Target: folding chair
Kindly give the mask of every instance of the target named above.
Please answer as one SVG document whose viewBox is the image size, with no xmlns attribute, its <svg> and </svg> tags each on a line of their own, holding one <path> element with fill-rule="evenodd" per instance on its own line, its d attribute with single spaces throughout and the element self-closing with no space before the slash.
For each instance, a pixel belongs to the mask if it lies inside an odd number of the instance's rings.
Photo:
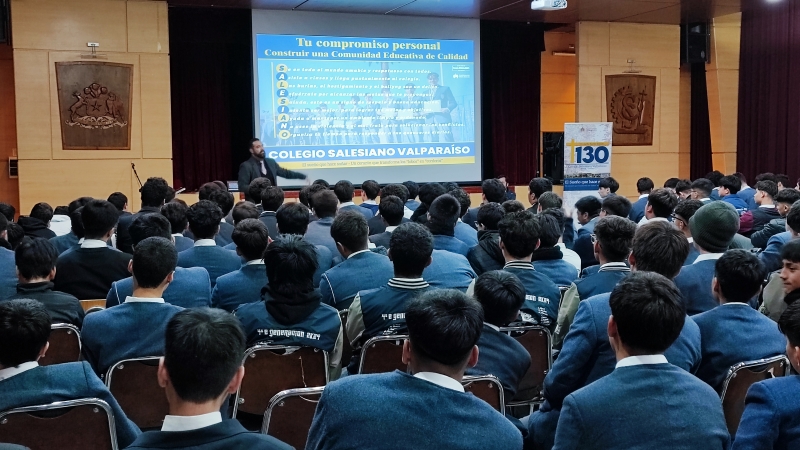
<svg viewBox="0 0 800 450">
<path fill-rule="evenodd" d="M 407 367 L 402 361 L 402 350 L 404 342 L 408 337 L 407 335 L 391 335 L 387 336 L 379 336 L 369 339 L 364 345 L 361 350 L 361 355 L 358 372 L 359 374 L 380 373 L 391 372 L 395 370 L 406 371 Z"/>
<path fill-rule="evenodd" d="M 790 365 L 788 358 L 782 354 L 774 357 L 736 364 L 730 368 L 723 384 L 721 399 L 727 425 L 730 435 L 735 437 L 745 406 L 745 400 L 747 392 L 751 385 L 757 382 L 776 377 L 788 376 Z"/>
<path fill-rule="evenodd" d="M 164 417 L 169 413 L 169 407 L 164 390 L 160 387 L 157 377 L 159 357 L 153 356 L 151 357 L 133 358 L 120 361 L 111 366 L 105 376 L 105 383 L 129 419 L 142 429 L 160 428 L 163 423 Z"/>
<path fill-rule="evenodd" d="M 498 378 L 492 375 L 487 375 L 483 376 L 463 376 L 462 383 L 466 392 L 470 392 L 478 398 L 485 401 L 500 413 L 505 415 L 505 402 L 503 388 Z"/>
<path fill-rule="evenodd" d="M 80 332 L 76 326 L 69 324 L 60 323 L 51 325 L 51 333 L 48 340 L 49 347 L 44 357 L 38 360 L 39 365 L 51 365 L 79 361 L 81 354 L 81 349 Z"/>
<path fill-rule="evenodd" d="M 541 403 L 543 384 L 545 377 L 552 367 L 552 338 L 548 329 L 540 326 L 528 325 L 520 326 L 501 327 L 500 331 L 513 337 L 528 350 L 531 358 L 531 364 L 527 372 L 521 381 L 515 397 L 508 402 L 507 407 L 529 406 L 529 412 L 532 413 L 534 405 Z"/>
<path fill-rule="evenodd" d="M 329 358 L 327 352 L 310 347 L 297 347 L 277 346 L 260 344 L 246 350 L 244 359 L 245 375 L 241 385 L 235 396 L 233 414 L 234 419 L 241 412 L 256 415 L 261 419 L 270 404 L 271 399 L 280 392 L 289 389 L 293 389 L 325 386 L 328 381 L 328 370 Z"/>
<path fill-rule="evenodd" d="M 0 413 L 0 442 L 19 444 L 34 450 L 54 449 L 69 450 L 118 450 L 113 412 L 107 403 L 97 398 L 87 398 L 12 409 Z"/>
<path fill-rule="evenodd" d="M 87 299 L 85 300 L 80 300 L 80 303 L 84 310 L 84 311 L 88 313 L 90 309 L 91 310 L 98 307 L 105 310 L 106 299 Z"/>
<path fill-rule="evenodd" d="M 346 332 L 346 327 L 348 314 L 348 310 L 339 311 L 339 315 L 342 325 L 342 330 L 344 335 L 341 359 L 341 363 L 343 367 L 346 367 L 349 363 L 352 357 L 353 351 L 352 345 L 347 337 Z"/>
<path fill-rule="evenodd" d="M 274 437 L 298 449 L 305 448 L 309 431 L 319 399 L 324 389 L 323 387 L 292 389 L 281 391 L 270 400 L 269 406 L 265 412 L 261 432 Z"/>
</svg>

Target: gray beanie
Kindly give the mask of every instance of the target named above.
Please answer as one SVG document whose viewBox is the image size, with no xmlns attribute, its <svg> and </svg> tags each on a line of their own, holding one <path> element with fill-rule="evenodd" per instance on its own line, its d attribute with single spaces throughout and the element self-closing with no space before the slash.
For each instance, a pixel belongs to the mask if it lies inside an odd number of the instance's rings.
<svg viewBox="0 0 800 450">
<path fill-rule="evenodd" d="M 723 201 L 713 201 L 697 210 L 688 222 L 694 242 L 705 251 L 713 253 L 721 253 L 727 250 L 739 228 L 740 220 L 738 213 L 732 205 Z"/>
</svg>

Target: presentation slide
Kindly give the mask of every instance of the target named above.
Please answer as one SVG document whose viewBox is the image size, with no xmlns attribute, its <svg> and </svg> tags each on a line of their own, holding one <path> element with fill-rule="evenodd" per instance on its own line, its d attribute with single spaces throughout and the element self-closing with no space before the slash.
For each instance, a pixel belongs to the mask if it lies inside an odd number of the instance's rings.
<svg viewBox="0 0 800 450">
<path fill-rule="evenodd" d="M 384 183 L 412 180 L 420 182 L 437 181 L 473 182 L 481 180 L 481 164 L 477 115 L 476 40 L 382 37 L 365 37 L 307 34 L 271 34 L 255 32 L 257 135 L 263 142 L 267 157 L 275 159 L 281 167 L 306 173 L 311 179 L 322 178 L 332 183 L 345 178 L 357 184 L 369 179 Z M 297 180 L 280 180 L 279 185 L 297 185 Z"/>
</svg>

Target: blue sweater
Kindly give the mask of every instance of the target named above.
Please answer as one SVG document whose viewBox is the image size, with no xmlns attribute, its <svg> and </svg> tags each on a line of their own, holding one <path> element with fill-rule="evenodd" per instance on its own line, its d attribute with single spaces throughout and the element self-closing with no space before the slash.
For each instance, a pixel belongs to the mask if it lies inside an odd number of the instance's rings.
<svg viewBox="0 0 800 450">
<path fill-rule="evenodd" d="M 494 375 L 499 379 L 503 387 L 506 402 L 510 401 L 515 395 L 521 381 L 527 372 L 531 362 L 531 357 L 528 351 L 514 338 L 493 328 L 485 323 L 478 344 L 480 356 L 477 365 L 466 370 L 466 375 Z"/>
<path fill-rule="evenodd" d="M 716 259 L 710 260 L 697 261 L 690 265 L 684 266 L 681 270 L 679 274 L 674 280 L 675 284 L 681 292 L 688 315 L 692 316 L 713 309 L 719 305 L 714 297 L 711 288 L 711 282 L 715 273 L 715 269 Z"/>
<path fill-rule="evenodd" d="M 722 202 L 723 201 L 732 205 L 736 210 L 739 215 L 740 216 L 748 210 L 748 206 L 746 202 L 739 197 L 738 195 L 734 194 L 729 194 L 722 198 Z"/>
<path fill-rule="evenodd" d="M 268 284 L 266 270 L 264 264 L 257 263 L 255 264 L 243 265 L 239 270 L 220 276 L 211 294 L 211 306 L 231 312 L 241 305 L 259 301 L 261 298 L 261 289 Z"/>
<path fill-rule="evenodd" d="M 369 251 L 366 251 L 352 256 L 341 263 L 327 270 L 322 276 L 319 286 L 323 302 L 340 310 L 348 309 L 358 291 L 374 289 L 384 285 L 392 278 L 394 269 L 391 261 L 386 256 Z"/>
<path fill-rule="evenodd" d="M 533 262 L 536 271 L 546 276 L 554 283 L 558 286 L 568 286 L 577 279 L 579 274 L 577 268 L 568 262 L 562 259 L 556 259 L 554 260 L 538 260 Z"/>
<path fill-rule="evenodd" d="M 234 252 L 218 246 L 195 246 L 178 254 L 178 260 L 177 265 L 184 268 L 197 267 L 202 267 L 207 270 L 210 278 L 211 287 L 215 286 L 217 278 L 228 273 L 238 270 L 242 264 L 241 258 Z"/>
<path fill-rule="evenodd" d="M 18 281 L 16 273 L 15 255 L 13 251 L 0 247 L 0 299 L 5 299 L 16 294 L 16 288 Z"/>
<path fill-rule="evenodd" d="M 228 419 L 217 424 L 193 430 L 172 432 L 154 431 L 143 433 L 127 448 L 137 450 L 176 449 L 230 450 L 241 449 L 286 450 L 292 449 L 292 447 L 270 436 L 247 431 L 236 419 Z"/>
<path fill-rule="evenodd" d="M 639 198 L 636 202 L 633 203 L 628 217 L 629 219 L 638 224 L 640 220 L 641 221 L 645 214 L 645 209 L 648 202 L 648 197 Z"/>
<path fill-rule="evenodd" d="M 423 270 L 423 278 L 433 287 L 444 289 L 458 289 L 465 293 L 473 279 L 478 278 L 466 257 L 455 253 L 442 250 L 434 250 L 432 254 L 432 261 L 430 265 Z"/>
<path fill-rule="evenodd" d="M 169 284 L 163 295 L 165 302 L 183 308 L 211 306 L 211 292 L 210 279 L 207 271 L 201 267 L 187 268 L 175 267 L 173 282 Z M 131 276 L 122 280 L 113 283 L 106 297 L 106 309 L 123 303 L 127 297 L 133 294 L 133 280 Z"/>
<path fill-rule="evenodd" d="M 453 236 L 441 235 L 433 235 L 434 243 L 434 249 L 447 251 L 461 255 L 465 257 L 469 254 L 470 246 Z M 475 245 L 477 245 L 476 241 Z"/>
<path fill-rule="evenodd" d="M 454 237 L 466 244 L 470 248 L 478 244 L 477 230 L 468 224 L 463 222 L 457 222 L 454 232 Z"/>
<path fill-rule="evenodd" d="M 759 258 L 764 264 L 767 272 L 772 272 L 782 268 L 782 261 L 780 253 L 783 246 L 792 239 L 791 233 L 787 231 L 776 234 L 769 238 L 766 246 L 761 253 L 758 254 Z"/>
<path fill-rule="evenodd" d="M 753 384 L 748 391 L 745 403 L 745 408 L 736 434 L 734 439 L 732 450 L 795 450 L 800 448 L 800 402 L 796 401 L 800 393 L 800 376 L 789 376 L 770 379 Z"/>
</svg>

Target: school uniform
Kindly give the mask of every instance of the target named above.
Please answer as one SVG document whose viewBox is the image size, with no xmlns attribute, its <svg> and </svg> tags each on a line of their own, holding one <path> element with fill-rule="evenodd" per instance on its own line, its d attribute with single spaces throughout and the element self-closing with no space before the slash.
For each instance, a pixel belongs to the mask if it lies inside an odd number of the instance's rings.
<svg viewBox="0 0 800 450">
<path fill-rule="evenodd" d="M 467 244 L 453 236 L 443 235 L 433 235 L 434 249 L 447 251 L 458 254 L 466 257 L 469 252 L 470 247 Z"/>
<path fill-rule="evenodd" d="M 219 412 L 197 416 L 166 416 L 161 430 L 146 432 L 140 435 L 127 449 L 132 450 L 179 449 L 227 450 L 240 449 L 286 450 L 294 448 L 270 436 L 248 431 L 235 419 L 222 420 Z"/>
<path fill-rule="evenodd" d="M 687 266 L 693 264 L 696 260 L 700 253 L 697 249 L 693 244 L 693 238 L 689 237 L 688 241 L 690 245 L 690 250 L 688 256 L 684 262 L 683 266 Z"/>
<path fill-rule="evenodd" d="M 558 245 L 553 247 L 541 248 L 535 250 L 532 256 L 532 262 L 536 271 L 545 275 L 558 286 L 570 286 L 578 277 L 579 273 L 577 268 L 569 262 L 563 259 L 564 253 Z"/>
<path fill-rule="evenodd" d="M 747 186 L 738 191 L 736 195 L 746 203 L 749 211 L 757 210 L 758 206 L 755 201 L 754 195 L 756 194 L 756 190 L 749 186 Z"/>
<path fill-rule="evenodd" d="M 56 264 L 56 275 L 53 281 L 55 290 L 71 294 L 80 300 L 89 299 L 100 299 L 105 297 L 113 282 L 126 278 L 130 275 L 128 268 L 132 255 L 109 248 L 106 242 L 100 240 L 86 239 L 79 247 L 60 255 Z"/>
<path fill-rule="evenodd" d="M 201 267 L 184 268 L 176 267 L 174 273 L 173 281 L 168 285 L 163 294 L 164 299 L 166 303 L 184 308 L 211 306 L 211 289 L 210 280 L 207 270 Z M 125 299 L 133 294 L 133 277 L 129 277 L 113 283 L 106 296 L 106 309 L 121 304 Z"/>
<path fill-rule="evenodd" d="M 78 299 L 71 295 L 61 292 L 53 290 L 54 284 L 48 281 L 44 282 L 20 284 L 17 285 L 17 293 L 7 298 L 7 300 L 22 299 L 32 299 L 41 302 L 45 307 L 51 318 L 53 324 L 60 323 L 66 323 L 81 328 L 85 313 Z"/>
<path fill-rule="evenodd" d="M 628 216 L 629 219 L 638 224 L 645 215 L 645 209 L 649 198 L 649 194 L 641 194 L 636 202 L 631 205 L 631 209 Z"/>
<path fill-rule="evenodd" d="M 174 238 L 175 245 L 177 252 L 181 252 L 190 248 L 194 246 L 194 241 L 186 237 L 179 233 L 173 233 L 172 235 Z"/>
<path fill-rule="evenodd" d="M 334 258 L 340 255 L 335 242 L 330 233 L 331 228 L 334 218 L 332 217 L 326 217 L 309 224 L 305 235 L 304 236 L 304 240 L 315 245 L 322 245 L 328 248 Z"/>
<path fill-rule="evenodd" d="M 369 241 L 377 247 L 383 247 L 388 250 L 390 248 L 390 244 L 392 233 L 398 226 L 387 226 L 384 232 L 369 236 Z"/>
<path fill-rule="evenodd" d="M 525 323 L 547 327 L 552 332 L 555 327 L 558 314 L 558 307 L 560 299 L 560 292 L 557 286 L 548 278 L 535 270 L 531 262 L 517 261 L 506 262 L 503 270 L 517 276 L 525 287 L 526 297 L 520 312 L 520 320 Z"/>
<path fill-rule="evenodd" d="M 707 253 L 698 256 L 692 264 L 683 267 L 674 281 L 681 293 L 688 315 L 692 316 L 715 308 L 718 304 L 712 293 L 711 283 L 715 273 L 715 267 L 716 261 L 724 254 L 720 253 Z"/>
<path fill-rule="evenodd" d="M 384 285 L 392 278 L 394 269 L 391 261 L 386 256 L 366 250 L 362 250 L 349 255 L 347 259 L 324 273 L 319 285 L 322 302 L 332 306 L 338 310 L 348 309 L 358 291 L 377 288 Z"/>
<path fill-rule="evenodd" d="M 484 322 L 483 330 L 477 344 L 480 352 L 478 363 L 473 367 L 467 369 L 465 375 L 494 375 L 499 379 L 502 385 L 506 402 L 510 401 L 516 393 L 520 383 L 529 369 L 531 362 L 531 357 L 528 351 L 515 339 L 507 334 L 500 331 L 498 327 Z"/>
<path fill-rule="evenodd" d="M 119 217 L 116 234 L 117 237 L 116 242 L 116 248 L 125 253 L 132 254 L 133 252 L 133 243 L 130 235 L 129 228 L 135 219 L 141 216 L 149 214 L 160 213 L 160 207 L 150 206 L 143 206 L 139 211 L 133 214 Z"/>
<path fill-rule="evenodd" d="M 373 217 L 374 217 L 378 216 L 379 210 L 379 206 L 376 202 L 375 200 L 367 200 L 362 202 L 359 206 L 359 207 L 367 209 L 373 213 Z"/>
<path fill-rule="evenodd" d="M 585 268 L 599 263 L 595 257 L 594 252 L 594 247 L 591 236 L 594 232 L 594 228 L 600 217 L 595 217 L 581 227 L 577 232 L 577 237 L 574 242 L 572 248 L 579 256 L 581 260 L 581 268 Z"/>
<path fill-rule="evenodd" d="M 54 245 L 59 255 L 74 247 L 78 246 L 79 242 L 79 238 L 71 230 L 69 233 L 49 239 L 49 242 Z"/>
<path fill-rule="evenodd" d="M 2 247 L 0 247 L 0 299 L 4 299 L 16 294 L 16 289 L 18 282 L 18 278 L 16 274 L 15 252 Z"/>
<path fill-rule="evenodd" d="M 496 230 L 482 230 L 477 232 L 478 240 L 478 244 L 472 247 L 467 254 L 467 258 L 475 273 L 479 275 L 492 270 L 501 270 L 505 263 L 502 251 L 499 246 L 499 232 Z"/>
<path fill-rule="evenodd" d="M 374 217 L 375 213 L 371 209 L 362 207 L 358 205 L 351 201 L 352 202 L 341 203 L 339 207 L 339 212 L 352 211 L 358 212 L 364 216 L 368 220 Z"/>
<path fill-rule="evenodd" d="M 216 283 L 216 279 L 225 274 L 238 270 L 242 264 L 241 258 L 234 252 L 218 247 L 214 241 L 210 239 L 202 239 L 196 241 L 193 247 L 178 254 L 177 266 L 186 268 L 197 267 L 204 267 L 208 272 L 212 288 Z"/>
<path fill-rule="evenodd" d="M 257 259 L 245 263 L 239 270 L 220 276 L 217 280 L 217 282 L 211 293 L 211 306 L 231 312 L 241 305 L 256 302 L 261 299 L 261 291 L 268 283 L 264 259 Z"/>
<path fill-rule="evenodd" d="M 792 450 L 800 448 L 800 402 L 796 401 L 800 393 L 800 376 L 789 376 L 769 379 L 753 384 L 747 392 L 744 411 L 733 443 L 732 450 L 772 449 L 779 450 Z"/>
<path fill-rule="evenodd" d="M 770 272 L 778 270 L 782 267 L 782 260 L 780 254 L 782 247 L 793 238 L 791 233 L 788 231 L 784 231 L 773 236 L 768 239 L 766 247 L 758 255 L 759 259 L 763 262 L 767 271 Z"/>
<path fill-rule="evenodd" d="M 214 240 L 218 246 L 223 247 L 233 242 L 232 238 L 232 234 L 234 230 L 234 226 L 227 222 L 223 219 L 220 224 L 219 232 L 215 235 Z"/>
<path fill-rule="evenodd" d="M 476 229 L 461 221 L 458 221 L 454 230 L 454 237 L 459 240 L 466 244 L 470 248 L 478 244 L 477 230 Z"/>
<path fill-rule="evenodd" d="M 471 283 L 477 276 L 470 265 L 468 260 L 462 255 L 442 250 L 433 250 L 431 257 L 432 261 L 430 265 L 423 270 L 423 277 L 433 288 L 448 289 L 457 289 L 465 292 Z"/>
<path fill-rule="evenodd" d="M 272 211 L 265 211 L 260 213 L 258 220 L 262 222 L 266 226 L 268 231 L 268 235 L 273 239 L 277 239 L 279 235 L 277 224 L 276 212 Z"/>
</svg>

